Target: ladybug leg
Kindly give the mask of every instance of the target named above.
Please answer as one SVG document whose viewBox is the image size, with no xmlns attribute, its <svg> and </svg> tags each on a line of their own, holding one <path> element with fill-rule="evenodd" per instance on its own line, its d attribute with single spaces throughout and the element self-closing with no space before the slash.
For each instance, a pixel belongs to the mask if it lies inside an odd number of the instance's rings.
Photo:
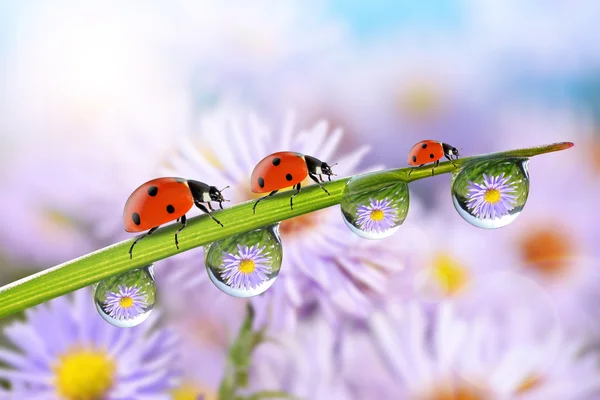
<svg viewBox="0 0 600 400">
<path fill-rule="evenodd" d="M 153 233 L 158 229 L 158 226 L 152 228 L 145 234 L 136 238 L 132 244 L 129 250 L 130 259 L 132 259 L 132 251 L 136 243 L 143 239 L 145 237 L 152 234 Z"/>
<path fill-rule="evenodd" d="M 290 207 L 292 211 L 293 209 L 293 199 L 296 195 L 300 193 L 301 189 L 301 183 L 298 183 L 295 187 L 296 191 L 290 198 Z"/>
<path fill-rule="evenodd" d="M 208 214 L 210 217 L 212 219 L 217 223 L 223 227 L 224 227 L 222 223 L 214 217 L 206 207 L 202 203 L 198 202 L 197 201 L 196 206 L 204 212 Z"/>
<path fill-rule="evenodd" d="M 445 156 L 452 164 L 455 168 L 459 168 L 457 167 L 459 166 L 454 163 L 452 158 L 445 154 Z"/>
<path fill-rule="evenodd" d="M 318 177 L 313 174 L 314 173 L 309 172 L 308 174 L 310 178 L 318 184 L 321 188 L 322 189 L 329 195 L 331 194 L 322 186 L 320 181 L 319 181 Z"/>
<path fill-rule="evenodd" d="M 321 174 L 318 175 L 318 176 L 323 184 L 324 182 L 325 184 L 325 181 Z M 331 175 L 327 175 L 329 183 L 330 181 L 331 183 Z"/>
<path fill-rule="evenodd" d="M 207 202 L 208 208 L 210 211 L 214 211 L 210 202 Z"/>
<path fill-rule="evenodd" d="M 179 230 L 176 231 L 175 236 L 175 242 L 177 249 L 179 249 L 178 235 L 187 225 L 187 219 L 185 214 L 181 217 L 181 221 L 182 225 Z"/>
<path fill-rule="evenodd" d="M 278 191 L 279 190 L 274 190 L 266 196 L 259 198 L 255 203 L 253 207 L 253 215 L 255 212 L 255 210 L 258 203 L 268 197 L 270 197 L 277 193 Z"/>
<path fill-rule="evenodd" d="M 415 170 L 423 166 L 424 165 L 426 164 L 422 164 L 417 167 L 412 168 L 409 172 L 408 177 L 410 177 L 411 173 Z"/>
<path fill-rule="evenodd" d="M 432 176 L 434 176 L 434 172 L 435 168 L 439 165 L 439 161 L 438 159 L 435 163 L 435 165 L 432 169 Z"/>
</svg>

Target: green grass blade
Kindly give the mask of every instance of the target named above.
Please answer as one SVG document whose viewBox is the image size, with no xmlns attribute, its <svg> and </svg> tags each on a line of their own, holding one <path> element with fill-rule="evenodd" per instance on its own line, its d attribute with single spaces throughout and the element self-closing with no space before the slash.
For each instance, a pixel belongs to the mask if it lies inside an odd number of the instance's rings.
<svg viewBox="0 0 600 400">
<path fill-rule="evenodd" d="M 179 236 L 179 251 L 174 244 L 174 233 L 180 227 L 177 223 L 158 230 L 152 235 L 145 238 L 135 246 L 131 261 L 128 252 L 132 239 L 118 243 L 11 283 L 0 288 L 0 318 L 7 316 L 129 270 L 145 266 L 174 255 L 221 239 L 335 205 L 340 203 L 343 189 L 350 178 L 344 178 L 323 184 L 331 195 L 329 196 L 316 184 L 302 189 L 302 193 L 295 198 L 294 210 L 290 210 L 289 203 L 290 193 L 280 193 L 258 204 L 256 215 L 251 212 L 254 201 L 245 202 L 215 213 L 215 217 L 223 223 L 224 227 L 219 226 L 205 214 L 188 220 L 188 225 Z M 568 149 L 574 145 L 570 141 L 542 146 L 464 158 L 454 161 L 458 165 L 487 157 L 531 157 L 541 154 Z M 379 172 L 372 175 L 374 182 L 380 179 L 395 179 L 410 182 L 431 176 L 431 166 L 414 170 L 409 179 L 408 174 L 411 168 L 405 168 Z M 453 172 L 456 168 L 449 162 L 442 162 L 435 170 L 435 175 Z"/>
</svg>

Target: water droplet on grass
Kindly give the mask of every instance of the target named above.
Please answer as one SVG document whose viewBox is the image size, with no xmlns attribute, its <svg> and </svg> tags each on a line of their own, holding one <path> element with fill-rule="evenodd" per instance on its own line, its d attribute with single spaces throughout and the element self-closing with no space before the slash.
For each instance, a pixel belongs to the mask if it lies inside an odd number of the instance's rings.
<svg viewBox="0 0 600 400">
<path fill-rule="evenodd" d="M 235 297 L 250 297 L 258 295 L 266 291 L 274 282 L 279 273 L 282 261 L 282 246 L 279 233 L 279 224 L 240 234 L 212 243 L 205 255 L 205 263 L 209 277 L 216 287 L 225 293 Z"/>
<path fill-rule="evenodd" d="M 153 309 L 156 299 L 156 289 L 152 266 L 142 268 L 130 271 L 124 273 L 104 280 L 95 285 L 94 299 L 97 310 L 104 320 L 117 327 L 132 327 L 138 325 L 147 319 Z"/>
<path fill-rule="evenodd" d="M 388 237 L 397 231 L 407 216 L 409 205 L 409 192 L 407 183 L 400 181 L 395 177 L 385 175 L 381 173 L 357 176 L 349 180 L 342 193 L 341 208 L 343 219 L 352 232 L 363 238 L 372 239 L 380 239 Z"/>
<path fill-rule="evenodd" d="M 480 228 L 491 229 L 500 228 L 514 221 L 521 212 L 527 200 L 529 189 L 528 159 L 516 158 L 511 159 L 503 158 L 493 158 L 473 162 L 462 168 L 460 172 L 454 174 L 451 191 L 453 203 L 460 216 L 469 223 Z"/>
</svg>

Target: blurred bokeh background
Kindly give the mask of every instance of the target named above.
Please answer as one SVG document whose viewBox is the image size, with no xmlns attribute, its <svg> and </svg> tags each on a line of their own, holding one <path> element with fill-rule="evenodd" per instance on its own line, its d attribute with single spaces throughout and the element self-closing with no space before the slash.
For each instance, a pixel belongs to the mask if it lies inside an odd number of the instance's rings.
<svg viewBox="0 0 600 400">
<path fill-rule="evenodd" d="M 409 216 L 394 236 L 372 242 L 349 232 L 337 206 L 281 223 L 283 262 L 277 282 L 263 295 L 245 300 L 223 294 L 208 280 L 201 247 L 155 264 L 157 304 L 152 316 L 137 328 L 111 327 L 96 313 L 89 288 L 2 322 L 1 378 L 10 399 L 216 399 L 230 376 L 237 376 L 241 397 L 270 398 L 285 394 L 307 399 L 600 399 L 600 371 L 596 358 L 600 335 L 600 265 L 598 255 L 600 173 L 600 5 L 599 1 L 478 0 L 272 1 L 178 1 L 70 2 L 2 1 L 0 5 L 0 280 L 4 284 L 130 237 L 122 227 L 123 206 L 130 193 L 142 183 L 157 176 L 180 176 L 220 186 L 232 185 L 226 197 L 234 203 L 251 198 L 248 179 L 255 163 L 271 152 L 291 149 L 338 164 L 336 172 L 343 177 L 373 169 L 406 167 L 407 151 L 420 139 L 435 139 L 454 145 L 465 156 L 564 141 L 576 143 L 569 151 L 539 156 L 530 162 L 531 189 L 523 212 L 512 224 L 497 230 L 482 230 L 466 223 L 452 206 L 449 174 L 411 183 Z M 264 339 L 251 354 L 233 351 L 248 308 L 254 312 L 253 332 Z M 244 363 L 243 371 L 231 371 L 236 354 Z"/>
</svg>

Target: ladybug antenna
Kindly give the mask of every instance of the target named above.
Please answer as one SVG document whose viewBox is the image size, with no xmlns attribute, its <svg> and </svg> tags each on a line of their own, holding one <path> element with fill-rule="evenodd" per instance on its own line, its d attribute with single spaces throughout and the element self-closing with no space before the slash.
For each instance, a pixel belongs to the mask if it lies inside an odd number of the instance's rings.
<svg viewBox="0 0 600 400">
<path fill-rule="evenodd" d="M 229 185 L 220 190 L 220 192 L 221 192 L 230 187 Z M 224 202 L 229 202 L 231 201 L 227 199 L 223 199 Z"/>
</svg>

